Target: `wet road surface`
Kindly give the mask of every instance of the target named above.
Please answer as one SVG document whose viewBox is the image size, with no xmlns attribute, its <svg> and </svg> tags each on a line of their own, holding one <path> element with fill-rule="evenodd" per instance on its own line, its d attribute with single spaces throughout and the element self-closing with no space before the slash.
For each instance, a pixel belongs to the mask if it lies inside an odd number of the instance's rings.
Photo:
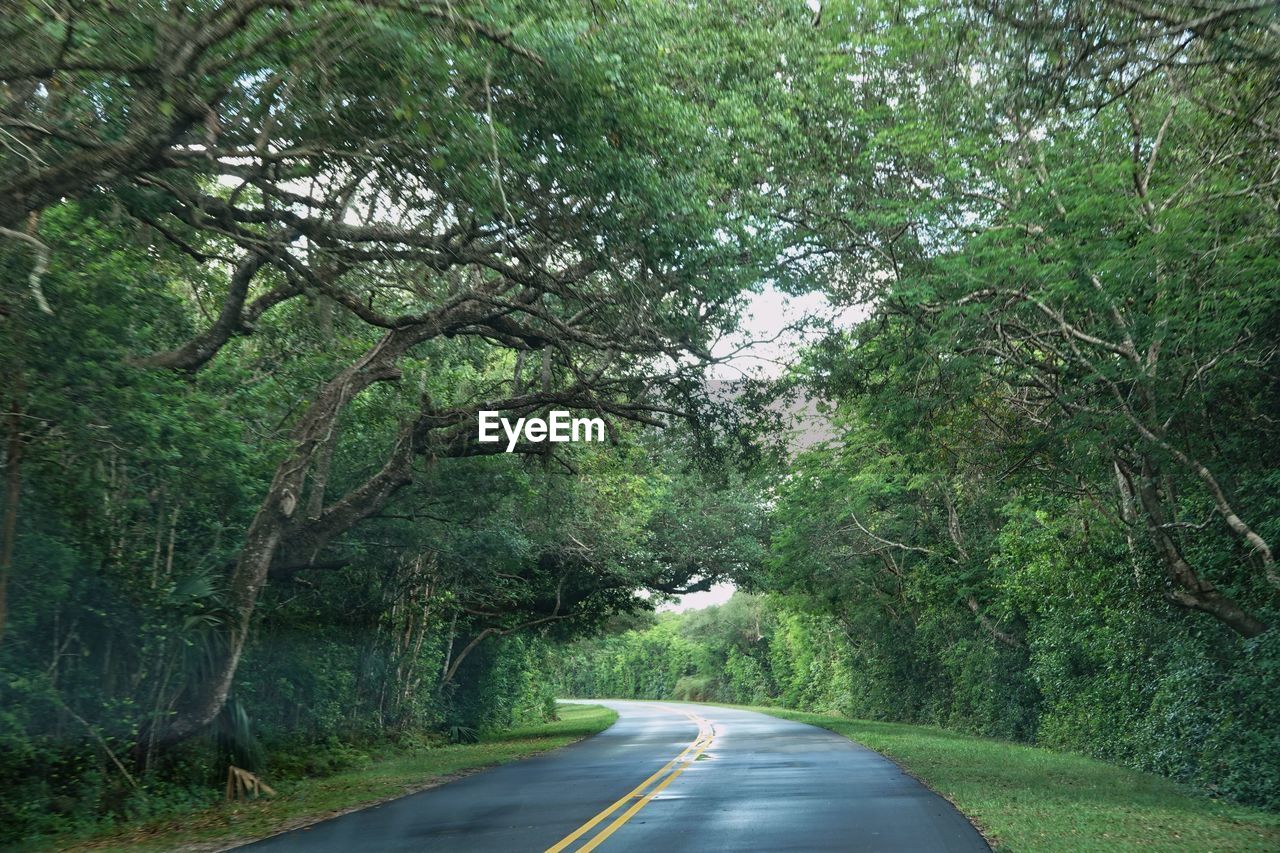
<svg viewBox="0 0 1280 853">
<path fill-rule="evenodd" d="M 448 784 L 247 846 L 253 851 L 451 851 L 821 851 L 988 851 L 986 843 L 972 825 L 949 804 L 876 753 L 825 730 L 744 710 L 670 702 L 597 700 L 619 712 L 619 721 L 607 731 L 561 750 L 482 772 Z"/>
</svg>

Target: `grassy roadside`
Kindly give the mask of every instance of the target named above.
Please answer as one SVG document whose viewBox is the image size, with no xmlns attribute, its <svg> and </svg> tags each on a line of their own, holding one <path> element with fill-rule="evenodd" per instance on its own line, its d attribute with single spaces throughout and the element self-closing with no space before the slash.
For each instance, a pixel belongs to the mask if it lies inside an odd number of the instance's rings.
<svg viewBox="0 0 1280 853">
<path fill-rule="evenodd" d="M 439 747 L 403 753 L 325 777 L 279 783 L 277 797 L 200 809 L 89 837 L 49 839 L 22 849 L 72 851 L 124 849 L 133 850 L 217 850 L 287 829 L 302 826 L 338 814 L 438 785 L 474 771 L 559 748 L 605 729 L 617 719 L 616 712 L 596 705 L 560 705 L 560 721 L 523 727 L 483 737 L 479 743 Z"/>
<path fill-rule="evenodd" d="M 1149 851 L 1280 851 L 1280 814 L 1215 801 L 1193 793 L 1167 779 L 1080 756 L 955 733 L 932 727 L 855 720 L 832 716 L 760 707 L 750 709 L 829 729 L 884 754 L 946 798 L 977 823 L 998 851 L 1108 851 L 1138 849 Z"/>
</svg>

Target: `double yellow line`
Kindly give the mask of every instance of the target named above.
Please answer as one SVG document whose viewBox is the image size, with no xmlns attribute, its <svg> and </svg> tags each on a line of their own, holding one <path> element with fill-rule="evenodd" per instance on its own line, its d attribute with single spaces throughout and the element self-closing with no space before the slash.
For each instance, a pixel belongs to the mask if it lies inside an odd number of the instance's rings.
<svg viewBox="0 0 1280 853">
<path fill-rule="evenodd" d="M 715 735 L 713 723 L 695 714 L 659 705 L 662 710 L 672 713 L 682 714 L 699 725 L 698 737 L 678 755 L 627 794 L 610 805 L 549 849 L 545 853 L 559 853 L 572 845 L 628 802 L 635 801 L 611 822 L 576 850 L 577 853 L 593 850 L 629 820 L 689 767 L 711 744 Z"/>
</svg>

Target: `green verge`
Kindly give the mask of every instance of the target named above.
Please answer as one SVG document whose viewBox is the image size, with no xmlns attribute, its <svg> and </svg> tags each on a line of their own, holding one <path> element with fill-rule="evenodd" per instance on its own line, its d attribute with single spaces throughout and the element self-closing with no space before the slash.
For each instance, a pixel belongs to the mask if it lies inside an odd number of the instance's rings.
<svg viewBox="0 0 1280 853">
<path fill-rule="evenodd" d="M 887 756 L 929 787 L 945 797 L 977 824 L 997 851 L 1108 851 L 1138 849 L 1149 851 L 1280 851 L 1280 814 L 1209 799 L 1168 779 L 1081 756 L 957 733 L 933 727 L 868 721 L 764 707 L 751 707 L 756 711 L 829 729 Z"/>
<path fill-rule="evenodd" d="M 609 728 L 617 718 L 617 712 L 597 705 L 560 705 L 558 721 L 521 727 L 483 736 L 479 743 L 442 746 L 396 753 L 359 767 L 319 778 L 310 778 L 274 785 L 279 795 L 252 801 L 201 808 L 87 837 L 51 838 L 23 848 L 27 850 L 214 850 L 313 823 L 338 814 L 386 801 L 447 782 L 476 771 L 562 747 Z"/>
</svg>

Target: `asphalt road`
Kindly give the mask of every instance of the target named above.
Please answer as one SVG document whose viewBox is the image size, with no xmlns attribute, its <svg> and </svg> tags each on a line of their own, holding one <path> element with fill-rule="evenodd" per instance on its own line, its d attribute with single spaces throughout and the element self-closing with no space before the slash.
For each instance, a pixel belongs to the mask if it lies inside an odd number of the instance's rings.
<svg viewBox="0 0 1280 853">
<path fill-rule="evenodd" d="M 255 851 L 570 851 L 599 849 L 607 851 L 988 851 L 980 834 L 949 804 L 876 753 L 822 729 L 741 710 L 670 702 L 600 701 L 619 712 L 619 721 L 605 732 L 562 750 L 473 775 L 449 784 L 249 845 Z"/>
</svg>

